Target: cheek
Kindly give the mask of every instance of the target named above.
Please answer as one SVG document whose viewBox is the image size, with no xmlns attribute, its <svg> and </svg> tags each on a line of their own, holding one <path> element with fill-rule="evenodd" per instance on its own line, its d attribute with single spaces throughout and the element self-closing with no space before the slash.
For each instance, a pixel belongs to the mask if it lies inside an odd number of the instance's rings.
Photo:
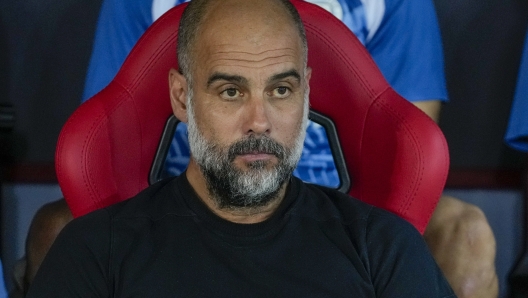
<svg viewBox="0 0 528 298">
<path fill-rule="evenodd" d="M 276 113 L 275 121 L 276 125 L 274 125 L 275 129 L 279 135 L 280 141 L 290 147 L 294 144 L 297 139 L 303 128 L 304 111 L 304 107 L 297 107 Z"/>
<path fill-rule="evenodd" d="M 195 117 L 198 128 L 203 136 L 209 141 L 219 145 L 224 146 L 231 141 L 230 137 L 234 137 L 237 125 L 235 119 L 225 107 L 214 107 L 211 105 L 204 105 L 195 108 L 196 117 Z"/>
</svg>

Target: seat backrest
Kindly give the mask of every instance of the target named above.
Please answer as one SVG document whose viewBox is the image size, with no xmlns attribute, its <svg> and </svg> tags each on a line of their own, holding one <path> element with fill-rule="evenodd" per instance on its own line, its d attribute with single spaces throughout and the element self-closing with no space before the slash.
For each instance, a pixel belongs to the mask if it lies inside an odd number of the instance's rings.
<svg viewBox="0 0 528 298">
<path fill-rule="evenodd" d="M 309 53 L 308 64 L 313 70 L 311 81 L 311 109 L 332 119 L 335 125 L 346 165 L 352 180 L 350 194 L 366 202 L 391 211 L 410 221 L 422 233 L 443 190 L 448 170 L 448 152 L 443 134 L 432 120 L 395 92 L 388 84 L 365 49 L 348 28 L 333 16 L 317 6 L 302 1 L 292 0 L 303 20 L 307 34 Z M 59 138 L 56 154 L 56 172 L 63 193 L 75 217 L 129 198 L 148 186 L 149 173 L 166 122 L 171 113 L 168 83 L 168 70 L 177 67 L 176 46 L 178 24 L 185 4 L 172 9 L 152 25 L 136 44 L 113 81 L 103 90 L 78 108 L 65 125 Z"/>
</svg>

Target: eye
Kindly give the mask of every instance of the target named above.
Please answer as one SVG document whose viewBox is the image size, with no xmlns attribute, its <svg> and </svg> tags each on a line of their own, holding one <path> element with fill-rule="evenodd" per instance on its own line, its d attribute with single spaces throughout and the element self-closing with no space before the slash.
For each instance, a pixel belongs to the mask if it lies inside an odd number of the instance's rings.
<svg viewBox="0 0 528 298">
<path fill-rule="evenodd" d="M 220 93 L 221 97 L 225 99 L 235 99 L 235 98 L 243 96 L 243 95 L 240 91 L 235 88 L 227 88 Z"/>
<path fill-rule="evenodd" d="M 272 90 L 272 92 L 271 96 L 277 98 L 284 98 L 288 97 L 291 93 L 291 92 L 290 88 L 284 86 L 280 86 Z"/>
</svg>

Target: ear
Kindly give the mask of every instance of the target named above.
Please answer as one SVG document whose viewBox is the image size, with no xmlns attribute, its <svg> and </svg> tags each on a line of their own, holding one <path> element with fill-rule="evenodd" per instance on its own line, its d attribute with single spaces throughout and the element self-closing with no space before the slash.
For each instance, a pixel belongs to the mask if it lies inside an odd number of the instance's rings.
<svg viewBox="0 0 528 298">
<path fill-rule="evenodd" d="M 312 70 L 310 67 L 306 67 L 304 75 L 304 83 L 306 87 L 305 88 L 305 93 L 306 91 L 309 95 L 310 93 L 310 86 L 309 82 L 311 78 Z"/>
<path fill-rule="evenodd" d="M 175 69 L 171 69 L 169 73 L 169 83 L 171 104 L 174 115 L 182 122 L 187 123 L 187 95 L 188 89 L 187 82 L 184 76 Z"/>
<path fill-rule="evenodd" d="M 309 86 L 309 82 L 311 78 L 312 70 L 310 67 L 306 67 L 305 74 L 305 81 L 308 86 Z"/>
</svg>

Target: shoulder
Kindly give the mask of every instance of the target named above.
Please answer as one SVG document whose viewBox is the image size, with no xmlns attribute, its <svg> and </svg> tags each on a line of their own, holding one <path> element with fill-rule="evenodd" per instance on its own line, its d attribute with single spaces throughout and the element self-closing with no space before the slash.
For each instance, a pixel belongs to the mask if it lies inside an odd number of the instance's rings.
<svg viewBox="0 0 528 298">
<path fill-rule="evenodd" d="M 85 229 L 91 226 L 94 228 L 104 228 L 109 229 L 116 221 L 128 218 L 137 218 L 141 217 L 155 220 L 162 217 L 168 213 L 177 213 L 184 208 L 180 208 L 183 203 L 179 199 L 179 193 L 177 190 L 177 178 L 170 178 L 161 181 L 150 186 L 131 198 L 104 208 L 93 211 L 72 221 L 66 228 L 74 230 Z"/>
<path fill-rule="evenodd" d="M 332 219 L 340 221 L 343 225 L 349 225 L 355 223 L 362 222 L 366 223 L 370 213 L 374 207 L 350 196 L 334 189 L 314 184 L 302 183 L 300 195 L 302 198 L 302 208 L 303 216 L 307 216 L 319 221 L 324 221 Z"/>
<path fill-rule="evenodd" d="M 353 247 L 353 251 L 357 253 L 370 277 L 372 283 L 380 297 L 392 297 L 396 292 L 402 297 L 454 297 L 452 291 L 429 251 L 420 233 L 409 223 L 391 212 L 372 206 L 332 189 L 308 184 L 305 192 L 308 199 L 315 202 L 312 209 L 318 209 L 318 221 L 335 219 L 341 223 L 340 227 L 329 225 L 335 229 L 344 229 L 349 242 Z M 335 242 L 342 243 L 342 239 Z M 337 234 L 334 232 L 327 235 Z"/>
<path fill-rule="evenodd" d="M 421 238 L 419 232 L 408 222 L 400 217 L 386 210 L 373 206 L 334 189 L 312 184 L 304 184 L 305 186 L 301 193 L 304 197 L 302 202 L 303 206 L 299 213 L 303 212 L 302 216 L 307 216 L 319 221 L 324 221 L 335 220 L 348 230 L 349 236 L 361 242 L 366 241 L 370 241 L 376 238 L 409 237 L 416 237 Z"/>
<path fill-rule="evenodd" d="M 188 209 L 184 207 L 181 191 L 178 191 L 179 187 L 179 178 L 172 177 L 158 182 L 150 186 L 133 197 L 129 199 L 105 208 L 100 212 L 107 212 L 113 222 L 129 218 L 147 218 L 153 220 L 157 220 L 168 214 L 185 215 L 189 213 Z"/>
<path fill-rule="evenodd" d="M 114 232 L 117 226 L 127 225 L 133 222 L 139 223 L 141 218 L 147 222 L 161 218 L 168 213 L 176 213 L 181 209 L 185 209 L 177 207 L 178 201 L 174 194 L 178 194 L 172 189 L 177 179 L 173 178 L 159 182 L 147 188 L 134 197 L 108 207 L 96 210 L 78 218 L 74 219 L 63 228 L 56 242 L 66 241 L 64 245 L 72 247 L 76 245 L 93 247 L 93 249 L 103 251 L 110 242 Z"/>
<path fill-rule="evenodd" d="M 423 240 L 419 232 L 408 222 L 402 218 L 386 210 L 371 205 L 331 188 L 310 184 L 306 184 L 305 190 L 300 193 L 305 195 L 302 202 L 303 206 L 298 212 L 315 220 L 320 222 L 333 220 L 339 222 L 348 233 L 350 238 L 357 242 L 358 247 L 363 247 L 368 250 L 368 245 L 373 243 L 382 244 L 386 247 L 394 246 L 395 243 L 404 243 L 408 241 L 418 242 L 418 245 L 423 245 Z"/>
</svg>

